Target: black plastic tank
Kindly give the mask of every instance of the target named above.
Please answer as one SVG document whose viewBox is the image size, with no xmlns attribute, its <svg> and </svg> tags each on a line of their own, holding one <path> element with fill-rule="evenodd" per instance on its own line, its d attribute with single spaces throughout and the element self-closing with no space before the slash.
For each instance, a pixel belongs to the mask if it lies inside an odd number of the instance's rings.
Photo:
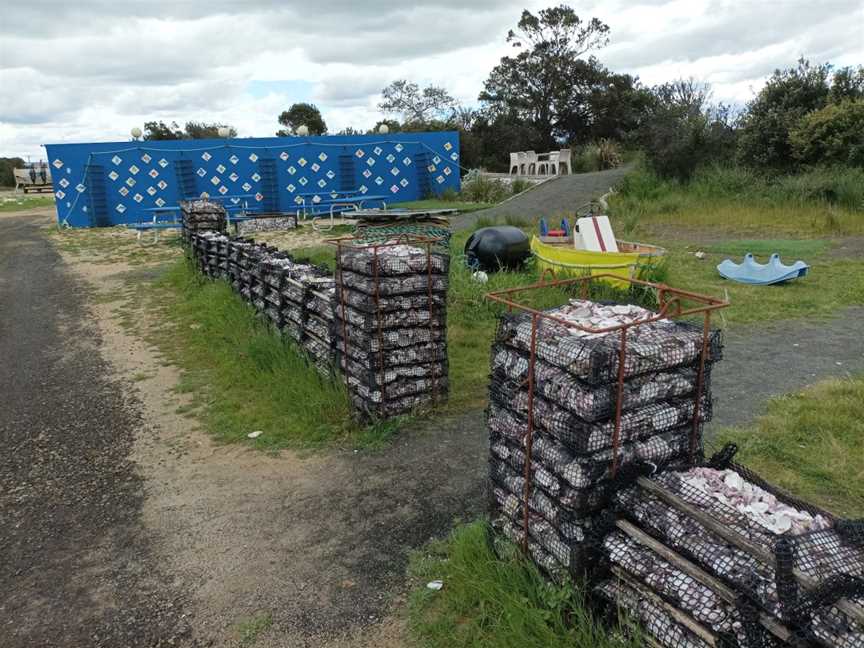
<svg viewBox="0 0 864 648">
<path fill-rule="evenodd" d="M 493 272 L 502 269 L 514 270 L 520 268 L 527 258 L 531 255 L 528 236 L 520 229 L 512 226 L 493 226 L 479 229 L 474 232 L 467 241 L 464 250 L 468 266 L 473 269 Z"/>
</svg>

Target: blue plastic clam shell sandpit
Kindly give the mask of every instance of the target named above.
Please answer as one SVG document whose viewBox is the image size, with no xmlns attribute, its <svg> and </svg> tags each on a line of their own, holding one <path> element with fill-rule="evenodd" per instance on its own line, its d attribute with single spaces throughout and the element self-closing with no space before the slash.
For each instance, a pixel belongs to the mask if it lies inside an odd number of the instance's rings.
<svg viewBox="0 0 864 648">
<path fill-rule="evenodd" d="M 741 265 L 734 263 L 729 259 L 725 260 L 716 267 L 722 277 L 738 282 L 754 285 L 769 285 L 783 282 L 805 276 L 809 270 L 809 265 L 799 260 L 791 265 L 784 265 L 780 260 L 780 256 L 776 253 L 772 254 L 767 265 L 756 262 L 752 254 L 747 252 Z"/>
</svg>

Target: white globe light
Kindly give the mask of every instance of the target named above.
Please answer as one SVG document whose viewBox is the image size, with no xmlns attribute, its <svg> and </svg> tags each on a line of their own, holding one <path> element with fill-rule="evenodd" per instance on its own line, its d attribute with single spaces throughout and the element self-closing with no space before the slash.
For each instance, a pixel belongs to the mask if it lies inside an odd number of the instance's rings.
<svg viewBox="0 0 864 648">
<path fill-rule="evenodd" d="M 389 133 L 389 128 L 387 124 L 382 123 L 378 128 L 378 132 L 381 134 L 385 134 Z"/>
<path fill-rule="evenodd" d="M 300 125 L 297 129 L 297 135 L 304 137 L 309 135 L 309 128 L 304 124 L 305 125 Z"/>
<path fill-rule="evenodd" d="M 225 138 L 229 137 L 230 133 L 230 129 L 228 127 L 222 126 L 218 128 L 218 133 L 219 137 Z"/>
<path fill-rule="evenodd" d="M 133 127 L 131 130 L 131 134 L 133 138 L 137 139 L 137 138 L 141 137 L 142 133 L 141 129 L 137 127 Z"/>
</svg>

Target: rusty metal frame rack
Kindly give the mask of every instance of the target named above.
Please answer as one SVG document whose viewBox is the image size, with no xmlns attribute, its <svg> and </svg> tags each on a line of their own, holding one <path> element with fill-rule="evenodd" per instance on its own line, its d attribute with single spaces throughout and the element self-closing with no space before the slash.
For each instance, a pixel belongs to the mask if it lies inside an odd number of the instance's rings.
<svg viewBox="0 0 864 648">
<path fill-rule="evenodd" d="M 346 386 L 350 393 L 351 388 L 348 373 L 349 349 L 348 319 L 346 311 L 345 287 L 343 282 L 342 253 L 345 248 L 372 250 L 373 259 L 372 263 L 374 292 L 373 297 L 377 325 L 376 329 L 378 340 L 378 370 L 382 373 L 381 400 L 383 407 L 387 400 L 386 383 L 382 378 L 386 370 L 383 328 L 379 289 L 380 282 L 379 271 L 379 250 L 402 245 L 410 245 L 424 248 L 426 253 L 427 287 L 430 339 L 434 339 L 434 329 L 435 325 L 433 291 L 432 252 L 433 246 L 439 246 L 450 252 L 445 239 L 409 234 L 401 234 L 383 242 L 377 242 L 365 240 L 357 235 L 326 240 L 327 244 L 336 245 L 336 275 L 341 315 L 342 347 L 343 357 L 346 364 L 343 374 Z M 432 398 L 433 406 L 439 403 L 438 379 L 434 370 L 432 376 Z M 336 370 L 341 369 L 338 361 Z"/>
<path fill-rule="evenodd" d="M 721 299 L 656 283 L 631 278 L 623 279 L 615 275 L 604 273 L 595 275 L 563 279 L 544 280 L 543 276 L 535 283 L 487 293 L 486 299 L 506 306 L 511 313 L 515 309 L 531 315 L 531 329 L 527 384 L 528 395 L 527 412 L 527 427 L 525 435 L 525 455 L 524 530 L 523 551 L 527 556 L 529 523 L 528 504 L 530 500 L 532 484 L 531 473 L 533 435 L 534 431 L 533 410 L 537 334 L 538 322 L 543 319 L 574 329 L 593 334 L 620 333 L 614 430 L 612 440 L 612 459 L 611 476 L 615 477 L 619 467 L 620 434 L 628 333 L 632 329 L 664 319 L 672 319 L 701 314 L 703 318 L 702 340 L 694 402 L 693 422 L 689 443 L 689 461 L 694 462 L 698 443 L 701 397 L 704 385 L 706 360 L 708 356 L 711 314 L 715 311 L 730 306 L 729 302 Z M 616 326 L 601 328 L 579 325 L 542 310 L 538 310 L 515 299 L 521 294 L 550 288 L 579 287 L 582 299 L 588 299 L 591 282 L 605 279 L 623 281 L 633 286 L 656 290 L 659 309 L 652 317 Z M 685 306 L 685 301 L 696 305 Z"/>
</svg>

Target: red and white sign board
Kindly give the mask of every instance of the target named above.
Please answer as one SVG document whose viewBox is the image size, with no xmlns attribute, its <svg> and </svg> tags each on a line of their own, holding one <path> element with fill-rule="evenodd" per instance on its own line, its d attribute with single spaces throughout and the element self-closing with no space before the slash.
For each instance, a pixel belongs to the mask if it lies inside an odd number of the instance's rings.
<svg viewBox="0 0 864 648">
<path fill-rule="evenodd" d="M 590 251 L 605 252 L 619 252 L 618 247 L 609 220 L 608 216 L 592 216 L 577 219 L 577 224 L 581 238 L 582 248 Z"/>
</svg>

